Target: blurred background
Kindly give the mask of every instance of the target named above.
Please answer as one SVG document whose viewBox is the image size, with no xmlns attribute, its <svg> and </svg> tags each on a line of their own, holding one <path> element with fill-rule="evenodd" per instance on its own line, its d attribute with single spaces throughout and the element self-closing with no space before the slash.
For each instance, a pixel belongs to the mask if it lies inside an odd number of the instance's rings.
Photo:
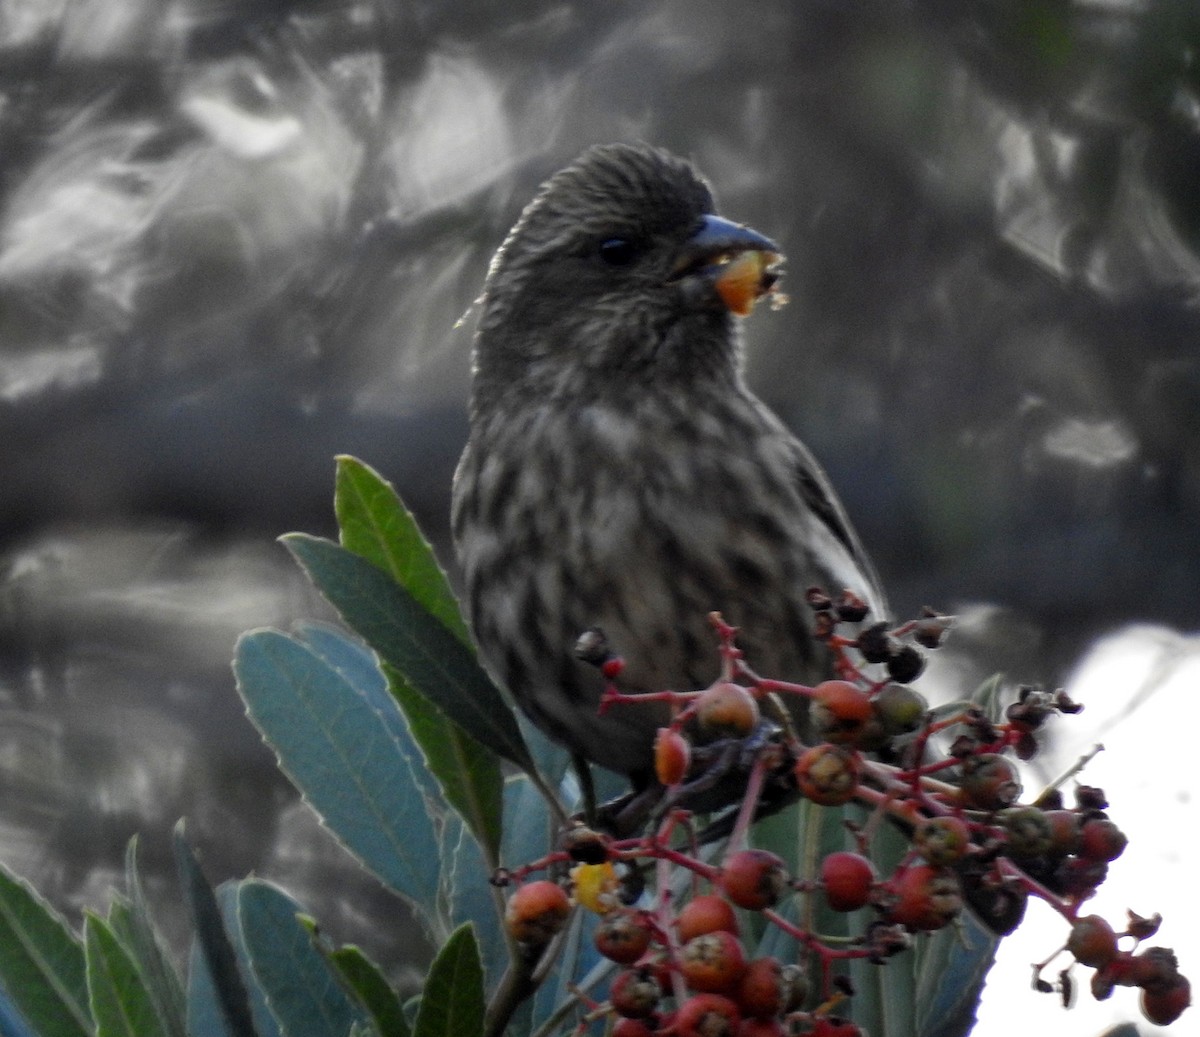
<svg viewBox="0 0 1200 1037">
<path fill-rule="evenodd" d="M 254 871 L 287 885 L 338 939 L 358 941 L 404 979 L 405 913 L 334 845 L 280 776 L 239 706 L 228 664 L 239 631 L 329 615 L 273 539 L 289 529 L 332 535 L 333 455 L 352 452 L 390 477 L 449 563 L 445 529 L 451 473 L 464 437 L 471 315 L 490 255 L 540 181 L 592 142 L 640 138 L 693 157 L 713 182 L 724 213 L 777 238 L 788 251 L 788 307 L 747 323 L 749 380 L 827 464 L 903 618 L 927 602 L 963 618 L 923 684 L 930 697 L 964 693 L 998 670 L 1014 681 L 1069 686 L 1087 712 L 1058 726 L 1026 783 L 1031 791 L 1098 739 L 1110 747 L 1084 779 L 1104 787 L 1132 846 L 1113 869 L 1111 917 L 1162 910 L 1185 971 L 1200 975 L 1195 906 L 1171 899 L 1185 881 L 1181 848 L 1200 820 L 1192 789 L 1200 608 L 1200 10 L 1193 0 L 805 0 L 442 4 L 433 0 L 0 0 L 0 857 L 75 920 L 83 905 L 103 905 L 135 831 L 150 885 L 180 936 L 168 843 L 171 824 L 183 815 L 213 881 Z M 1003 955 L 984 999 L 977 1034 L 1009 1033 L 1016 1019 L 1074 1036 L 1138 1017 L 1133 991 L 1070 1014 L 1028 990 L 1028 962 L 1048 955 L 1064 932 L 1055 925 Z"/>
</svg>

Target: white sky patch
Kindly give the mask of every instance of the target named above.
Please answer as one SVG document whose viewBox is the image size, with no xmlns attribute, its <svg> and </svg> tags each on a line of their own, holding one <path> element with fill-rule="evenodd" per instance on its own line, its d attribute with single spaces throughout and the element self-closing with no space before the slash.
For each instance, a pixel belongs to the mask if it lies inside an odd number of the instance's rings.
<svg viewBox="0 0 1200 1037">
<path fill-rule="evenodd" d="M 103 355 L 95 344 L 61 349 L 47 349 L 19 355 L 0 356 L 0 401 L 11 403 L 30 396 L 35 396 L 51 388 L 72 389 L 98 382 L 103 372 Z"/>
<path fill-rule="evenodd" d="M 1060 420 L 1044 437 L 1043 446 L 1049 456 L 1097 469 L 1119 465 L 1132 459 L 1138 451 L 1138 441 L 1124 424 L 1113 419 L 1090 421 L 1073 417 Z"/>
<path fill-rule="evenodd" d="M 1181 970 L 1195 985 L 1200 975 L 1200 915 L 1194 893 L 1196 832 L 1200 831 L 1200 800 L 1196 785 L 1196 726 L 1200 716 L 1200 638 L 1156 627 L 1130 627 L 1099 642 L 1082 661 L 1066 690 L 1086 707 L 1081 715 L 1055 720 L 1060 738 L 1045 762 L 1057 774 L 1099 742 L 1106 747 L 1080 775 L 1079 781 L 1103 788 L 1110 804 L 1108 813 L 1130 840 L 1124 854 L 1111 865 L 1107 880 L 1082 912 L 1101 914 L 1120 930 L 1129 908 L 1146 917 L 1160 911 L 1165 918 L 1158 934 L 1142 946 L 1168 946 L 1177 953 Z M 1042 995 L 1031 990 L 1031 963 L 1042 960 L 1065 941 L 1067 925 L 1055 912 L 1031 900 L 1029 913 L 1018 931 L 1004 940 L 984 993 L 973 1037 L 1011 1037 L 1012 1033 L 1054 1034 L 1058 1037 L 1094 1037 L 1115 1024 L 1134 1021 L 1142 1033 L 1156 1037 L 1183 1037 L 1197 1033 L 1195 1006 L 1169 1027 L 1154 1027 L 1141 1017 L 1138 989 L 1118 987 L 1108 1001 L 1095 1002 L 1088 988 L 1093 969 L 1076 966 L 1072 974 L 1078 988 L 1074 1009 L 1063 1010 L 1056 995 Z M 1070 959 L 1062 955 L 1045 975 L 1051 982 Z M 1074 783 L 1064 789 L 1071 802 Z M 1026 799 L 1038 790 L 1026 789 Z"/>
</svg>

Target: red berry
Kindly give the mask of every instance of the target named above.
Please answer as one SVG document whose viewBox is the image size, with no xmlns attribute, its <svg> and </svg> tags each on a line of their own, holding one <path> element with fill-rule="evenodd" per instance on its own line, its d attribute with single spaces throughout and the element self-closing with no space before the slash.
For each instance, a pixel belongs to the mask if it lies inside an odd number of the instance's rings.
<svg viewBox="0 0 1200 1037">
<path fill-rule="evenodd" d="M 684 943 L 697 936 L 716 931 L 726 931 L 738 936 L 739 930 L 736 914 L 728 901 L 716 894 L 708 894 L 695 897 L 680 911 L 677 920 L 677 926 L 680 941 Z"/>
<path fill-rule="evenodd" d="M 626 1017 L 622 1017 L 617 1020 L 611 1031 L 611 1037 L 654 1037 L 656 1031 L 643 1020 Z"/>
<path fill-rule="evenodd" d="M 649 947 L 652 935 L 651 930 L 645 919 L 639 912 L 625 910 L 611 912 L 602 918 L 595 929 L 594 940 L 597 950 L 604 956 L 618 963 L 630 965 L 643 956 Z"/>
<path fill-rule="evenodd" d="M 824 743 L 807 749 L 799 758 L 795 767 L 795 774 L 801 794 L 810 800 L 824 806 L 843 805 L 852 799 L 857 788 L 860 766 L 858 756 L 844 748 L 828 743 Z"/>
<path fill-rule="evenodd" d="M 1174 1022 L 1191 1003 L 1190 983 L 1184 975 L 1179 975 L 1173 983 L 1164 988 L 1144 989 L 1141 994 L 1140 1005 L 1143 1015 L 1154 1024 L 1164 1026 Z"/>
<path fill-rule="evenodd" d="M 786 1032 L 780 1022 L 775 1019 L 766 1019 L 751 1018 L 743 1019 L 737 1032 L 737 1037 L 786 1037 Z"/>
<path fill-rule="evenodd" d="M 809 1037 L 864 1037 L 863 1031 L 851 1021 L 832 1016 L 819 1016 L 815 1021 Z"/>
<path fill-rule="evenodd" d="M 1106 818 L 1094 818 L 1085 821 L 1080 830 L 1078 854 L 1083 857 L 1097 861 L 1111 862 L 1121 855 L 1127 844 L 1127 838 L 1113 822 Z"/>
<path fill-rule="evenodd" d="M 655 1013 L 662 995 L 662 988 L 650 969 L 621 970 L 611 984 L 609 998 L 614 1010 L 621 1016 L 640 1019 L 649 1018 Z"/>
<path fill-rule="evenodd" d="M 740 1022 L 740 1014 L 736 1003 L 724 996 L 710 993 L 700 993 L 690 998 L 680 1006 L 675 1016 L 674 1024 L 676 1037 L 736 1037 Z"/>
<path fill-rule="evenodd" d="M 624 670 L 625 664 L 624 659 L 618 656 L 612 656 L 604 660 L 601 666 L 601 671 L 604 677 L 609 680 L 616 680 Z"/>
<path fill-rule="evenodd" d="M 667 786 L 678 784 L 686 776 L 690 763 L 691 752 L 689 742 L 677 731 L 671 727 L 658 728 L 654 747 L 655 767 L 656 776 L 662 785 Z"/>
<path fill-rule="evenodd" d="M 735 853 L 726 859 L 721 869 L 720 884 L 727 897 L 737 906 L 751 910 L 760 910 L 776 905 L 789 883 L 783 860 L 769 851 L 757 849 L 748 849 Z"/>
<path fill-rule="evenodd" d="M 1117 936 L 1109 923 L 1103 918 L 1097 915 L 1090 915 L 1077 919 L 1072 926 L 1065 949 L 1083 965 L 1095 968 L 1104 968 L 1117 956 Z"/>
<path fill-rule="evenodd" d="M 738 988 L 736 999 L 744 1015 L 759 1019 L 773 1019 L 783 1013 L 798 1008 L 807 993 L 807 983 L 801 966 L 793 964 L 785 965 L 773 957 L 756 958 L 748 963 Z"/>
<path fill-rule="evenodd" d="M 960 913 L 963 903 L 960 884 L 955 874 L 947 869 L 919 864 L 910 866 L 892 877 L 886 884 L 887 900 L 886 915 L 891 922 L 904 926 L 911 931 L 930 931 L 940 929 Z"/>
<path fill-rule="evenodd" d="M 1048 855 L 1058 858 L 1079 852 L 1080 816 L 1072 810 L 1054 809 L 1045 812 L 1045 817 L 1050 826 L 1051 840 Z"/>
<path fill-rule="evenodd" d="M 985 753 L 963 759 L 960 797 L 965 807 L 994 812 L 1012 805 L 1020 795 L 1021 787 L 1016 771 L 1008 760 L 998 754 Z"/>
<path fill-rule="evenodd" d="M 527 883 L 519 887 L 510 898 L 506 907 L 505 918 L 508 931 L 517 942 L 537 947 L 543 946 L 562 929 L 570 913 L 570 902 L 564 890 L 554 882 L 547 880 L 540 880 Z"/>
<path fill-rule="evenodd" d="M 720 681 L 702 692 L 696 701 L 696 719 L 701 731 L 709 737 L 742 737 L 750 733 L 759 723 L 759 708 L 756 700 L 748 689 L 735 683 Z"/>
<path fill-rule="evenodd" d="M 877 876 L 872 862 L 860 854 L 848 851 L 839 851 L 828 854 L 822 861 L 820 875 L 826 899 L 830 907 L 837 911 L 854 911 L 866 905 L 870 899 Z"/>
<path fill-rule="evenodd" d="M 680 953 L 679 968 L 689 988 L 695 991 L 713 993 L 729 993 L 736 989 L 741 980 L 746 968 L 745 954 L 739 940 L 729 932 L 717 931 L 696 937 L 685 943 Z"/>
</svg>

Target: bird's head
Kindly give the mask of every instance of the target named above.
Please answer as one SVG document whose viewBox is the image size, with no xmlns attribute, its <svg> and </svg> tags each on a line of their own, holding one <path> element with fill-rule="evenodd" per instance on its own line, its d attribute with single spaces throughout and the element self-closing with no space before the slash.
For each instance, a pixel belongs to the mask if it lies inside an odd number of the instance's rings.
<svg viewBox="0 0 1200 1037">
<path fill-rule="evenodd" d="M 476 349 L 477 379 L 544 392 L 585 392 L 604 381 L 666 377 L 670 381 L 706 371 L 734 373 L 738 363 L 733 316 L 747 314 L 757 299 L 771 291 L 779 277 L 780 250 L 772 241 L 748 228 L 716 216 L 711 190 L 689 162 L 644 144 L 595 146 L 546 182 L 523 213 L 493 260 L 486 284 Z"/>
</svg>

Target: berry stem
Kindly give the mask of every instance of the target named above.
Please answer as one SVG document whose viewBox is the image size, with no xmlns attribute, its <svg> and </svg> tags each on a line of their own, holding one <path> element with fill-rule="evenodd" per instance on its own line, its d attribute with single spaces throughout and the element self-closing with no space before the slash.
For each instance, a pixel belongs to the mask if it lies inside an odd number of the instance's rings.
<svg viewBox="0 0 1200 1037">
<path fill-rule="evenodd" d="M 731 853 L 738 851 L 744 846 L 749 828 L 753 821 L 765 778 L 767 767 L 767 757 L 760 752 L 756 757 L 738 813 L 733 829 L 729 837 L 726 852 Z"/>
</svg>

